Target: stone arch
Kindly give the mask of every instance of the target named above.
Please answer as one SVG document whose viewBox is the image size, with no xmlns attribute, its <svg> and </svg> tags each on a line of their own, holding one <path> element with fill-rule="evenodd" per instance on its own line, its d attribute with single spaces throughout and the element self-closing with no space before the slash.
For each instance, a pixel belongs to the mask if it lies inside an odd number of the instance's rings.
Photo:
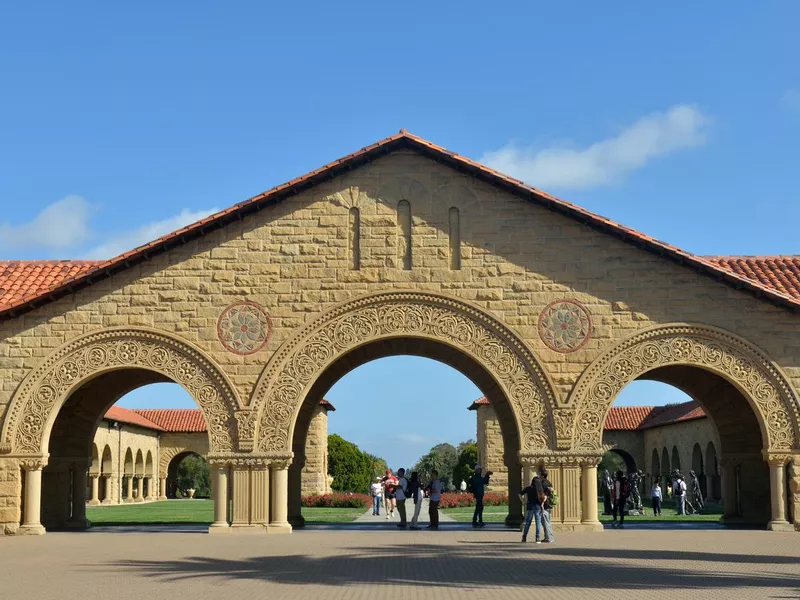
<svg viewBox="0 0 800 600">
<path fill-rule="evenodd" d="M 133 453 L 130 447 L 128 447 L 125 453 L 123 471 L 122 475 L 130 477 L 134 475 L 134 464 Z"/>
<path fill-rule="evenodd" d="M 664 477 L 668 480 L 672 469 L 668 452 L 665 446 L 662 451 L 662 459 L 661 463 L 662 475 Z"/>
<path fill-rule="evenodd" d="M 608 451 L 615 454 L 621 458 L 625 464 L 626 470 L 628 474 L 636 472 L 638 470 L 638 466 L 635 460 L 631 454 L 627 450 L 617 447 L 613 447 Z"/>
<path fill-rule="evenodd" d="M 677 446 L 673 445 L 671 457 L 671 463 L 673 471 L 681 471 L 681 464 L 680 455 Z"/>
<path fill-rule="evenodd" d="M 144 475 L 147 477 L 154 477 L 152 451 L 148 450 L 145 458 Z"/>
<path fill-rule="evenodd" d="M 89 469 L 90 474 L 94 475 L 98 475 L 101 471 L 101 467 L 100 456 L 98 448 L 96 444 L 92 442 L 92 454 L 91 461 Z"/>
<path fill-rule="evenodd" d="M 144 475 L 144 461 L 143 454 L 140 448 L 136 453 L 134 468 L 134 476 L 140 477 Z"/>
<path fill-rule="evenodd" d="M 111 475 L 113 472 L 113 466 L 114 464 L 112 452 L 110 447 L 107 443 L 104 448 L 101 460 L 101 475 Z"/>
<path fill-rule="evenodd" d="M 371 343 L 383 340 L 416 338 L 444 345 L 482 365 L 504 393 L 514 417 L 522 452 L 553 448 L 555 434 L 566 429 L 565 424 L 552 416 L 555 409 L 553 386 L 531 351 L 521 339 L 498 320 L 476 307 L 461 300 L 437 294 L 407 291 L 372 294 L 340 305 L 308 324 L 294 337 L 283 344 L 269 361 L 254 389 L 251 405 L 256 420 L 253 427 L 258 450 L 262 452 L 285 454 L 291 453 L 293 430 L 302 404 L 313 384 L 327 368 L 347 353 Z"/>
<path fill-rule="evenodd" d="M 571 394 L 569 404 L 575 408 L 575 417 L 572 442 L 575 449 L 593 451 L 601 448 L 602 425 L 615 398 L 624 386 L 650 371 L 663 367 L 682 366 L 695 367 L 719 376 L 731 384 L 745 397 L 752 409 L 760 426 L 764 449 L 770 451 L 784 451 L 797 447 L 800 416 L 800 403 L 795 392 L 780 369 L 758 348 L 732 333 L 713 327 L 697 325 L 675 324 L 651 328 L 634 335 L 604 352 L 584 371 Z"/>
<path fill-rule="evenodd" d="M 159 456 L 159 463 L 158 467 L 159 473 L 159 477 L 167 477 L 169 467 L 175 457 L 181 455 L 195 454 L 202 457 L 207 458 L 208 448 L 200 441 L 195 444 L 184 444 L 166 447 L 162 446 Z"/>
<path fill-rule="evenodd" d="M 128 369 L 141 369 L 157 373 L 181 385 L 196 400 L 208 425 L 211 448 L 218 452 L 234 451 L 237 445 L 236 422 L 235 415 L 240 406 L 235 390 L 221 370 L 199 350 L 179 338 L 152 329 L 140 328 L 114 328 L 91 333 L 75 338 L 47 357 L 42 364 L 27 375 L 13 396 L 3 427 L 0 442 L 11 445 L 12 453 L 44 455 L 48 450 L 50 432 L 59 411 L 70 395 L 91 379 L 112 371 Z"/>
<path fill-rule="evenodd" d="M 651 476 L 655 479 L 660 478 L 661 474 L 661 465 L 657 449 L 654 448 L 652 452 L 651 463 Z"/>
</svg>

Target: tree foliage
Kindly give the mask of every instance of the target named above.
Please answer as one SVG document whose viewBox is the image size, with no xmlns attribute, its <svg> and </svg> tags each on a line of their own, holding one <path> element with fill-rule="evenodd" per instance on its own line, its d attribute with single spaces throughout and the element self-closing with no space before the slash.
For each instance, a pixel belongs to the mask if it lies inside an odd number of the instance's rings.
<svg viewBox="0 0 800 600">
<path fill-rule="evenodd" d="M 474 474 L 474 469 L 477 463 L 478 449 L 475 440 L 469 440 L 459 445 L 460 453 L 459 451 L 458 461 L 454 470 L 454 484 L 456 487 L 460 486 L 461 481 L 469 482 Z"/>
<path fill-rule="evenodd" d="M 430 481 L 432 471 L 437 470 L 446 490 L 453 490 L 453 473 L 458 461 L 458 454 L 456 449 L 452 444 L 446 443 L 436 444 L 427 454 L 422 456 L 412 470 L 419 472 L 421 479 L 425 482 Z"/>
<path fill-rule="evenodd" d="M 623 473 L 627 473 L 627 467 L 623 458 L 619 454 L 609 451 L 603 454 L 600 464 L 598 466 L 598 472 L 602 474 L 604 470 L 608 470 L 612 477 L 620 469 Z"/>
<path fill-rule="evenodd" d="M 332 488 L 338 491 L 363 493 L 368 490 L 373 477 L 374 462 L 383 460 L 363 452 L 354 444 L 335 434 L 330 434 L 328 438 L 328 474 L 333 477 Z"/>
<path fill-rule="evenodd" d="M 372 481 L 377 477 L 383 477 L 389 467 L 385 459 L 378 457 L 368 453 L 365 453 L 370 461 L 372 469 Z"/>
<path fill-rule="evenodd" d="M 177 483 L 179 488 L 184 492 L 189 489 L 196 489 L 195 497 L 205 498 L 211 496 L 210 473 L 207 462 L 202 457 L 192 454 L 182 460 L 177 469 Z"/>
</svg>

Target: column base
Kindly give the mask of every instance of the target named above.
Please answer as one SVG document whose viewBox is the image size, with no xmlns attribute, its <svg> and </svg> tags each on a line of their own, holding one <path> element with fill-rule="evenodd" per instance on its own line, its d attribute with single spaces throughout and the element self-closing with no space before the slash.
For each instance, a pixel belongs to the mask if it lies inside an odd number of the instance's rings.
<svg viewBox="0 0 800 600">
<path fill-rule="evenodd" d="M 271 524 L 267 525 L 267 534 L 288 534 L 292 532 L 292 525 L 288 523 L 279 523 Z"/>
<path fill-rule="evenodd" d="M 134 499 L 132 498 L 126 498 L 121 501 L 125 504 L 134 503 Z"/>
<path fill-rule="evenodd" d="M 226 535 L 231 533 L 231 526 L 227 523 L 212 523 L 209 527 L 208 533 L 212 535 Z"/>
<path fill-rule="evenodd" d="M 160 501 L 166 501 L 168 498 L 164 495 L 160 496 L 158 496 L 157 500 Z"/>
<path fill-rule="evenodd" d="M 99 503 L 102 505 L 109 505 L 114 504 L 113 500 L 110 498 L 106 498 Z"/>
<path fill-rule="evenodd" d="M 599 521 L 588 521 L 579 523 L 581 529 L 570 529 L 576 531 L 599 532 L 604 531 L 604 525 Z M 567 525 L 572 525 L 571 523 Z"/>
<path fill-rule="evenodd" d="M 98 500 L 91 499 L 93 500 L 86 501 L 88 502 L 86 504 L 89 506 L 96 506 L 101 504 L 101 503 L 98 498 Z"/>
<path fill-rule="evenodd" d="M 145 499 L 140 497 L 138 497 L 134 499 L 135 504 L 136 503 L 140 503 L 145 501 Z"/>
<path fill-rule="evenodd" d="M 518 528 L 524 521 L 523 516 L 519 515 L 506 515 L 504 522 L 507 527 Z"/>
<path fill-rule="evenodd" d="M 91 523 L 87 518 L 83 518 L 78 520 L 69 520 L 64 524 L 64 528 L 70 530 L 75 531 L 86 530 L 91 527 Z"/>
<path fill-rule="evenodd" d="M 605 531 L 603 525 L 599 522 L 589 522 L 585 523 L 579 522 L 557 523 L 552 523 L 554 532 L 579 532 L 590 533 L 592 532 L 597 533 Z"/>
<path fill-rule="evenodd" d="M 289 523 L 293 529 L 299 529 L 305 527 L 305 520 L 303 516 L 289 517 Z"/>
<path fill-rule="evenodd" d="M 265 525 L 242 525 L 232 524 L 229 529 L 229 533 L 233 535 L 262 535 L 268 532 Z"/>
<path fill-rule="evenodd" d="M 767 530 L 772 531 L 795 531 L 795 526 L 787 521 L 770 521 L 767 525 Z"/>
<path fill-rule="evenodd" d="M 24 524 L 17 529 L 17 534 L 22 535 L 44 535 L 46 532 L 45 528 L 41 525 L 26 525 Z"/>
</svg>

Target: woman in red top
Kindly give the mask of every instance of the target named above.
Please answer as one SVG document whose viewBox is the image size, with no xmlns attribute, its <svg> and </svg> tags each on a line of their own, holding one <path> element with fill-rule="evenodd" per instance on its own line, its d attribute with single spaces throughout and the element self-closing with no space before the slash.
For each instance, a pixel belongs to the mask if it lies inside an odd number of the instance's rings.
<svg viewBox="0 0 800 600">
<path fill-rule="evenodd" d="M 384 500 L 386 516 L 386 519 L 393 518 L 396 505 L 395 489 L 398 484 L 398 479 L 392 473 L 391 469 L 387 469 L 386 475 L 382 480 L 384 487 Z"/>
</svg>

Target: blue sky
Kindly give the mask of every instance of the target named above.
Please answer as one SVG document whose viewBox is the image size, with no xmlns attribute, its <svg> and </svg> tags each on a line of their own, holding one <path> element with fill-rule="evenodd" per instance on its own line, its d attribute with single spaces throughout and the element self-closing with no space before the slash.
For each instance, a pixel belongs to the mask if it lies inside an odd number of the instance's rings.
<svg viewBox="0 0 800 600">
<path fill-rule="evenodd" d="M 14 3 L 4 8 L 0 52 L 0 206 L 0 258 L 101 258 L 116 254 L 292 178 L 404 128 L 469 157 L 482 160 L 593 211 L 699 254 L 799 254 L 796 230 L 800 207 L 795 179 L 800 131 L 799 4 L 794 0 L 698 2 L 679 8 L 633 2 L 407 3 L 389 8 L 371 3 L 158 2 L 120 3 L 82 2 Z M 360 407 L 364 427 L 401 418 L 395 399 L 417 396 L 411 388 L 386 388 L 377 416 Z M 442 425 L 422 417 L 423 401 L 404 422 L 429 439 Z M 393 371 L 376 363 L 348 376 L 363 377 L 363 390 Z M 437 384 L 445 375 L 431 375 L 424 383 Z"/>
</svg>

